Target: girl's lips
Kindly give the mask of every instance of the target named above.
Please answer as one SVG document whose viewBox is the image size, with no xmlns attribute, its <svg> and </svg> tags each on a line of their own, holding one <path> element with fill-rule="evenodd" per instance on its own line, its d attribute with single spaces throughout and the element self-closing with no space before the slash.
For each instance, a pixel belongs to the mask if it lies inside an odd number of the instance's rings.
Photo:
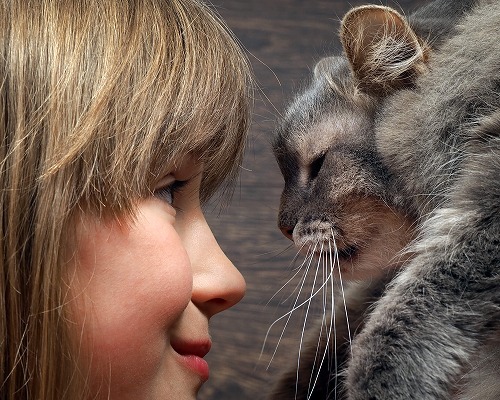
<svg viewBox="0 0 500 400">
<path fill-rule="evenodd" d="M 172 348 L 180 357 L 181 363 L 189 369 L 199 375 L 202 381 L 207 381 L 209 377 L 209 367 L 207 361 L 202 358 L 210 351 L 211 345 L 210 339 L 206 341 L 193 343 L 185 342 L 176 342 L 172 343 Z"/>
<path fill-rule="evenodd" d="M 181 363 L 185 366 L 190 370 L 197 374 L 204 383 L 209 379 L 209 366 L 207 361 L 200 357 L 193 355 L 180 355 L 181 359 Z"/>
</svg>

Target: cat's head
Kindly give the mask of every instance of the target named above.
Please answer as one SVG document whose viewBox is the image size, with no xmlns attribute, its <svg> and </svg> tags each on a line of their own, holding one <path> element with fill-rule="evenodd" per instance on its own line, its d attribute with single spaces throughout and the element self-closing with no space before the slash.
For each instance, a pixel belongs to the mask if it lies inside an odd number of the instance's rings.
<svg viewBox="0 0 500 400">
<path fill-rule="evenodd" d="M 395 207 L 393 189 L 389 183 L 390 178 L 377 153 L 373 128 L 378 109 L 385 98 L 400 89 L 412 87 L 416 77 L 426 70 L 427 46 L 415 34 L 403 16 L 388 7 L 367 6 L 354 9 L 343 18 L 340 31 L 344 55 L 324 58 L 316 65 L 311 83 L 289 106 L 274 138 L 273 149 L 285 181 L 281 199 L 278 223 L 280 230 L 303 251 L 319 255 L 337 251 L 343 275 L 358 278 L 371 276 L 386 267 L 398 265 L 402 259 L 394 258 L 411 238 L 411 220 Z"/>
</svg>

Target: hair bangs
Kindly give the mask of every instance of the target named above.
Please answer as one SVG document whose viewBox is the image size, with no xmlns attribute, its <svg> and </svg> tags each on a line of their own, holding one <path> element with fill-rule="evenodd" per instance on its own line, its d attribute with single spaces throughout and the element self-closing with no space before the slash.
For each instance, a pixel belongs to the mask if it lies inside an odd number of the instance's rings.
<svg viewBox="0 0 500 400">
<path fill-rule="evenodd" d="M 65 157 L 55 163 L 58 169 L 66 164 L 78 175 L 80 192 L 76 196 L 85 208 L 116 213 L 131 211 L 137 198 L 148 195 L 161 174 L 173 170 L 186 154 L 195 153 L 204 164 L 201 199 L 206 201 L 224 182 L 230 183 L 237 174 L 242 158 L 250 120 L 252 80 L 248 60 L 230 32 L 212 10 L 204 6 L 189 2 L 178 2 L 156 8 L 137 4 L 130 8 L 128 16 L 118 15 L 114 18 L 106 18 L 108 26 L 101 23 L 88 23 L 89 27 L 99 26 L 93 33 L 92 47 L 83 53 L 90 59 L 89 74 L 78 79 L 83 87 L 85 79 L 96 81 L 96 75 L 103 77 L 87 97 L 89 101 L 76 126 L 66 140 L 66 148 L 59 148 L 56 153 Z M 67 91 L 69 98 L 76 87 L 68 86 Z M 106 7 L 106 12 L 113 12 L 112 6 Z M 149 27 L 138 31 L 137 26 Z M 114 20 L 115 26 L 108 24 Z"/>
<path fill-rule="evenodd" d="M 204 164 L 201 199 L 206 201 L 224 182 L 229 189 L 241 164 L 248 130 L 252 105 L 252 77 L 248 61 L 232 34 L 217 15 L 207 8 L 203 10 L 186 9 L 184 13 L 179 11 L 179 28 L 183 33 L 183 45 L 170 50 L 184 53 L 175 58 L 182 63 L 176 67 L 183 73 L 173 74 L 180 76 L 178 93 L 183 95 L 178 97 L 176 106 L 165 109 L 164 121 L 155 148 L 160 151 L 154 158 L 155 166 L 150 169 L 157 172 L 162 163 L 168 167 L 179 161 L 187 153 L 195 153 Z M 210 13 L 212 24 L 200 23 L 201 19 L 196 16 L 202 11 Z"/>
</svg>

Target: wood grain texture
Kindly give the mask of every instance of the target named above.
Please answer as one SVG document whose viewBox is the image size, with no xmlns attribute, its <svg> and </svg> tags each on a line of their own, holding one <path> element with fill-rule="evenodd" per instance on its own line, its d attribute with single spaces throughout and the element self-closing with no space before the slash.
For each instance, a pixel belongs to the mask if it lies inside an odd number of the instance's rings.
<svg viewBox="0 0 500 400">
<path fill-rule="evenodd" d="M 279 200 L 283 182 L 270 148 L 270 139 L 280 113 L 291 96 L 304 85 L 311 70 L 320 58 L 341 52 L 337 34 L 340 18 L 350 7 L 367 3 L 358 0 L 344 1 L 320 0 L 215 0 L 213 4 L 245 48 L 252 64 L 259 89 L 256 93 L 255 109 L 247 151 L 239 182 L 230 205 L 222 210 L 215 206 L 207 207 L 207 217 L 216 237 L 228 256 L 244 275 L 247 282 L 247 296 L 235 307 L 213 318 L 211 325 L 213 348 L 207 358 L 211 367 L 211 377 L 199 394 L 200 400 L 263 399 L 272 383 L 286 366 L 296 362 L 301 331 L 300 316 L 287 328 L 270 367 L 268 365 L 282 330 L 282 324 L 277 324 L 271 331 L 261 356 L 261 351 L 267 331 L 273 321 L 290 309 L 290 304 L 282 305 L 283 295 L 273 296 L 292 274 L 292 260 L 296 251 L 290 248 L 290 242 L 278 231 L 276 223 Z M 397 8 L 409 11 L 426 1 L 407 1 L 399 0 Z M 395 5 L 395 3 L 375 1 L 379 4 Z M 290 294 L 290 287 L 284 294 Z"/>
</svg>

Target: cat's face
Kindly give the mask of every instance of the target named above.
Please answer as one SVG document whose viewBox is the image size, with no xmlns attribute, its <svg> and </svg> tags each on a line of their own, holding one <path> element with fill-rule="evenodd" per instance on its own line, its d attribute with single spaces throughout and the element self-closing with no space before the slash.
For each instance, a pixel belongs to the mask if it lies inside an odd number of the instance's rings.
<svg viewBox="0 0 500 400">
<path fill-rule="evenodd" d="M 278 218 L 279 228 L 302 252 L 319 257 L 328 256 L 332 253 L 341 273 L 345 278 L 360 279 L 377 276 L 386 269 L 400 266 L 409 255 L 402 256 L 401 251 L 412 238 L 413 220 L 397 210 L 397 194 L 390 184 L 391 178 L 377 151 L 374 129 L 375 118 L 385 99 L 396 91 L 412 87 L 416 77 L 425 72 L 429 48 L 414 32 L 405 18 L 392 9 L 381 6 L 365 6 L 345 15 L 341 25 L 341 39 L 345 55 L 322 59 L 315 68 L 313 82 L 289 107 L 274 139 L 273 149 L 285 181 Z"/>
<path fill-rule="evenodd" d="M 331 57 L 321 61 L 316 68 L 314 80 L 308 89 L 291 104 L 276 135 L 273 148 L 285 182 L 282 194 L 278 219 L 279 228 L 303 253 L 319 257 L 330 254 L 337 255 L 341 273 L 344 278 L 361 279 L 379 274 L 387 268 L 399 266 L 404 259 L 400 252 L 411 237 L 411 222 L 388 204 L 387 172 L 379 160 L 375 146 L 373 128 L 376 99 L 357 90 L 347 63 L 342 57 Z"/>
</svg>

